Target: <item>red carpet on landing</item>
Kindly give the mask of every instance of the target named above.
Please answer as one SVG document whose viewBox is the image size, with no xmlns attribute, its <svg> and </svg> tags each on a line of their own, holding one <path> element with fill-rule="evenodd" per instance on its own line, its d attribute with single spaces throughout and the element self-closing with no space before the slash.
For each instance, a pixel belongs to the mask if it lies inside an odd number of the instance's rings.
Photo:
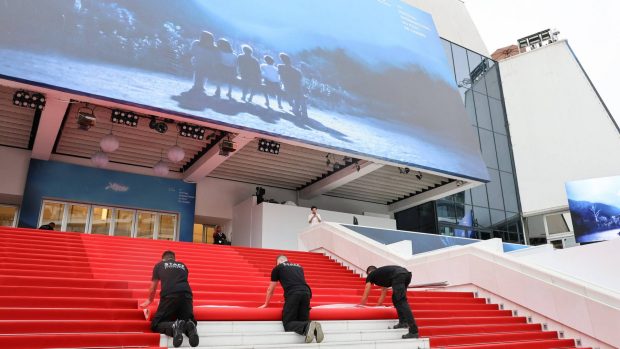
<svg viewBox="0 0 620 349">
<path fill-rule="evenodd" d="M 195 315 L 198 321 L 242 321 L 281 320 L 282 290 L 279 286 L 268 309 L 257 309 L 263 303 L 271 271 L 277 255 L 285 253 L 291 261 L 303 265 L 308 283 L 313 291 L 312 306 L 358 303 L 363 292 L 364 280 L 352 272 L 321 254 L 301 252 L 148 240 L 24 229 L 0 228 L 0 245 L 4 254 L 0 266 L 0 348 L 37 348 L 132 347 L 159 348 L 159 334 L 150 333 L 148 322 L 137 305 L 146 298 L 153 265 L 159 261 L 164 250 L 172 249 L 189 268 L 191 285 L 194 292 Z M 513 317 L 512 313 L 466 292 L 417 291 L 409 293 L 409 300 L 420 329 L 420 336 L 429 338 L 432 348 L 462 349 L 575 348 L 575 340 L 558 338 L 557 332 L 544 332 L 540 324 L 528 324 L 525 317 Z M 353 308 L 331 309 L 317 307 L 311 311 L 311 318 L 317 320 L 397 319 L 394 308 Z M 376 302 L 380 291 L 374 288 L 368 304 Z"/>
</svg>

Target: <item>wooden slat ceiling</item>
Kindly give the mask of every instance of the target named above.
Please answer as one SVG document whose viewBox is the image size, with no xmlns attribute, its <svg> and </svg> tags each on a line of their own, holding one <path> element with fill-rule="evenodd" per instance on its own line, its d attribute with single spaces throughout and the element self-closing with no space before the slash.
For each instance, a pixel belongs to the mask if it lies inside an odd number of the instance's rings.
<svg viewBox="0 0 620 349">
<path fill-rule="evenodd" d="M 13 95 L 17 90 L 4 86 L 0 86 L 0 145 L 22 148 L 28 149 L 35 111 L 34 109 L 26 108 L 13 105 Z"/>
<path fill-rule="evenodd" d="M 118 137 L 120 144 L 119 149 L 109 155 L 109 161 L 145 167 L 153 167 L 162 157 L 172 171 L 180 171 L 183 166 L 189 162 L 206 147 L 209 140 L 197 140 L 178 136 L 178 131 L 175 124 L 169 124 L 167 133 L 161 134 L 149 128 L 149 118 L 140 118 L 137 128 L 112 123 L 110 119 L 111 109 L 100 107 L 95 107 L 96 125 L 87 130 L 78 129 L 77 120 L 77 110 L 85 105 L 78 103 L 72 103 L 62 128 L 61 134 L 54 153 L 60 154 L 88 158 L 100 149 L 99 143 L 102 138 L 111 132 Z M 168 149 L 176 143 L 185 150 L 185 159 L 175 164 L 168 160 L 166 154 Z"/>
<path fill-rule="evenodd" d="M 407 174 L 401 174 L 397 167 L 389 166 L 385 166 L 377 170 L 333 190 L 327 194 L 330 195 L 384 204 L 387 204 L 433 188 L 448 182 L 446 178 L 426 173 L 422 173 L 422 178 L 418 179 L 415 175 L 418 171 L 411 171 Z"/>
</svg>

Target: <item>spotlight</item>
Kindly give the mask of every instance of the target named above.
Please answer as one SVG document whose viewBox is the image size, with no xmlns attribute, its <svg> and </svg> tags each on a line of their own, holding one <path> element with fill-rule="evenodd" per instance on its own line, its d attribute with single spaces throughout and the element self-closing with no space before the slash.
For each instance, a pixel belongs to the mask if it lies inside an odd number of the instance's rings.
<svg viewBox="0 0 620 349">
<path fill-rule="evenodd" d="M 262 187 L 256 187 L 257 204 L 259 204 L 263 202 L 264 200 L 264 196 L 266 192 L 266 190 Z"/>
<path fill-rule="evenodd" d="M 408 174 L 410 173 L 410 169 L 407 167 L 403 168 L 399 167 L 398 169 L 400 174 Z"/>
<path fill-rule="evenodd" d="M 94 114 L 94 108 L 90 108 L 87 106 L 78 109 L 77 116 L 77 120 L 78 128 L 84 130 L 89 130 L 93 126 L 94 126 L 96 122 L 96 118 Z"/>
<path fill-rule="evenodd" d="M 27 91 L 23 90 L 19 90 L 14 93 L 13 100 L 13 104 L 17 106 L 27 107 L 32 109 L 39 110 L 43 110 L 46 102 L 44 95 L 37 93 Z"/>
<path fill-rule="evenodd" d="M 133 127 L 137 127 L 138 125 L 139 116 L 133 112 L 114 109 L 111 114 L 111 120 L 113 123 L 122 124 Z"/>
<path fill-rule="evenodd" d="M 355 162 L 355 167 L 357 172 L 359 172 L 361 168 L 358 162 Z"/>
<path fill-rule="evenodd" d="M 191 138 L 199 140 L 204 140 L 206 135 L 206 127 L 199 126 L 185 123 L 178 124 L 179 134 L 184 137 Z"/>
<path fill-rule="evenodd" d="M 149 123 L 149 127 L 154 130 L 158 132 L 163 134 L 167 132 L 168 128 L 168 126 L 165 122 L 161 121 L 158 121 L 156 117 L 151 115 L 151 119 Z"/>
<path fill-rule="evenodd" d="M 270 140 L 260 139 L 258 143 L 258 149 L 259 151 L 268 153 L 276 155 L 279 154 L 280 147 L 280 143 L 275 142 Z"/>
<path fill-rule="evenodd" d="M 421 172 L 419 170 L 415 175 L 415 176 L 418 180 L 422 180 L 423 176 Z"/>
</svg>

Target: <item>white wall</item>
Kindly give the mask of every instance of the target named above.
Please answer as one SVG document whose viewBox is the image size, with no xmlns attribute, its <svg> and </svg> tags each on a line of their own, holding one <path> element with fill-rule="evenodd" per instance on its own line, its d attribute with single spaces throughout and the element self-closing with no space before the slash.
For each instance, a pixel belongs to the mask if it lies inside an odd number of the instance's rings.
<svg viewBox="0 0 620 349">
<path fill-rule="evenodd" d="M 516 168 L 516 172 L 523 212 L 525 216 L 568 207 L 564 183 L 569 181 L 620 174 L 620 135 L 571 51 L 565 40 L 510 58 L 499 63 Z"/>
<path fill-rule="evenodd" d="M 0 146 L 0 203 L 17 204 L 21 202 L 26 182 L 31 152 L 27 150 Z"/>
<path fill-rule="evenodd" d="M 580 279 L 586 282 L 598 285 L 620 294 L 620 274 L 617 267 L 620 266 L 620 239 L 616 239 L 599 243 L 580 246 L 560 250 L 544 249 L 540 250 L 536 253 L 525 255 L 516 255 L 522 261 L 551 269 L 559 273 Z"/>
<path fill-rule="evenodd" d="M 448 40 L 484 55 L 489 56 L 487 49 L 462 0 L 405 0 L 405 2 L 424 11 L 429 12 L 433 17 L 436 26 L 440 36 Z"/>
</svg>

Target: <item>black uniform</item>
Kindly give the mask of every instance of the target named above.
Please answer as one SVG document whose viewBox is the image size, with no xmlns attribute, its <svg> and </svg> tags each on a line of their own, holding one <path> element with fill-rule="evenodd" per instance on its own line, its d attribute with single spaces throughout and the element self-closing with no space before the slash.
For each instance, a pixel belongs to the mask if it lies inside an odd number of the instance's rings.
<svg viewBox="0 0 620 349">
<path fill-rule="evenodd" d="M 397 311 L 399 322 L 409 324 L 409 333 L 417 333 L 418 329 L 407 299 L 407 288 L 411 280 L 412 274 L 406 269 L 399 266 L 384 266 L 378 268 L 370 273 L 366 279 L 366 283 L 371 283 L 383 287 L 392 287 L 392 301 Z"/>
<path fill-rule="evenodd" d="M 193 313 L 193 298 L 192 291 L 188 282 L 188 268 L 184 263 L 172 260 L 160 262 L 154 266 L 152 277 L 152 281 L 161 280 L 160 301 L 157 311 L 152 320 L 151 325 L 151 329 L 155 332 L 163 333 L 169 336 L 173 336 L 172 325 L 176 319 L 191 321 L 196 324 Z"/>
<path fill-rule="evenodd" d="M 271 281 L 275 282 L 279 281 L 284 289 L 285 302 L 282 313 L 282 320 L 285 331 L 290 332 L 295 332 L 305 336 L 309 321 L 311 290 L 305 280 L 303 269 L 299 264 L 291 263 L 287 261 L 280 264 L 273 268 L 271 275 Z"/>
</svg>

